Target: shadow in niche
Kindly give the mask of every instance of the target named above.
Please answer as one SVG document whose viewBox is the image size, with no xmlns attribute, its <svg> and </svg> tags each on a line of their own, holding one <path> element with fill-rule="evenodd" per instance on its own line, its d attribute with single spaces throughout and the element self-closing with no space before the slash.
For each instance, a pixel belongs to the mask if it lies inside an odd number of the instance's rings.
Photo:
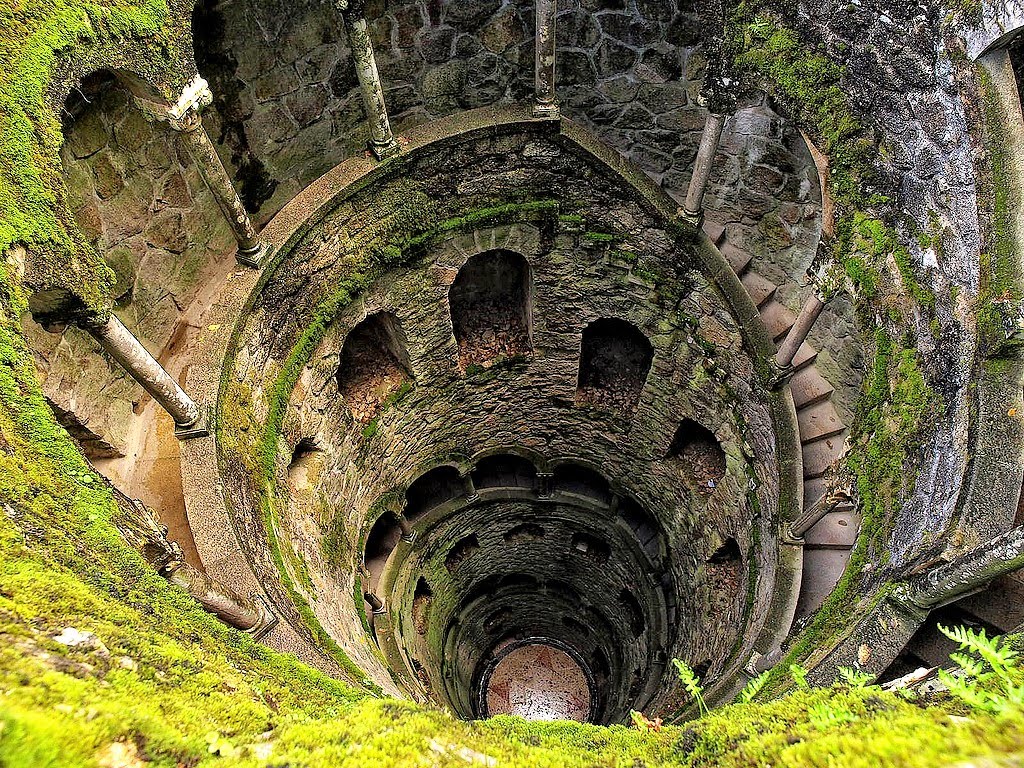
<svg viewBox="0 0 1024 768">
<path fill-rule="evenodd" d="M 406 503 L 405 516 L 410 522 L 414 522 L 434 508 L 464 494 L 464 482 L 457 469 L 449 466 L 441 466 L 429 471 L 415 480 L 406 491 Z"/>
<path fill-rule="evenodd" d="M 287 471 L 288 482 L 293 492 L 302 492 L 309 489 L 311 482 L 310 474 L 315 473 L 317 468 L 319 455 L 323 452 L 314 438 L 302 438 L 295 447 Z"/>
<path fill-rule="evenodd" d="M 714 610 L 723 616 L 727 615 L 730 609 L 736 604 L 737 596 L 744 592 L 743 575 L 743 557 L 736 538 L 729 537 L 709 558 L 705 567 L 709 586 L 711 590 L 710 603 Z"/>
<path fill-rule="evenodd" d="M 471 534 L 456 542 L 449 551 L 445 559 L 445 567 L 449 573 L 455 573 L 462 564 L 470 558 L 481 548 L 476 534 Z"/>
<path fill-rule="evenodd" d="M 391 313 L 379 312 L 366 317 L 350 331 L 343 344 L 337 376 L 339 391 L 356 423 L 365 424 L 369 422 L 408 389 L 412 379 L 406 341 L 397 318 Z"/>
<path fill-rule="evenodd" d="M 622 498 L 619 502 L 617 513 L 619 517 L 633 533 L 646 555 L 654 561 L 660 557 L 659 527 L 655 520 L 639 505 L 628 499 Z"/>
<path fill-rule="evenodd" d="M 592 499 L 609 506 L 612 500 L 612 494 L 608 481 L 598 472 L 583 466 L 569 463 L 559 465 L 553 469 L 552 486 L 555 491 L 568 494 Z"/>
<path fill-rule="evenodd" d="M 390 512 L 381 515 L 375 522 L 367 536 L 364 552 L 364 563 L 369 574 L 368 584 L 371 591 L 376 590 L 388 558 L 399 542 L 401 537 L 401 530 L 397 520 Z"/>
<path fill-rule="evenodd" d="M 501 454 L 486 457 L 479 460 L 471 473 L 472 480 L 476 489 L 493 488 L 526 488 L 531 489 L 535 487 L 537 471 L 532 462 L 519 456 L 507 454 Z"/>
<path fill-rule="evenodd" d="M 412 612 L 412 618 L 414 627 L 417 633 L 422 636 L 426 635 L 428 629 L 430 609 L 433 601 L 433 593 L 426 580 L 422 577 L 419 577 L 414 593 Z"/>
<path fill-rule="evenodd" d="M 576 403 L 599 408 L 626 413 L 632 412 L 637 406 L 653 360 L 653 348 L 650 342 L 636 326 L 624 320 L 612 318 L 596 320 L 583 330 Z"/>
<path fill-rule="evenodd" d="M 460 366 L 469 373 L 474 366 L 488 367 L 498 362 L 531 354 L 531 276 L 529 264 L 521 254 L 499 248 L 472 256 L 460 270 L 449 291 L 449 303 L 454 336 L 458 344 Z"/>
<path fill-rule="evenodd" d="M 711 494 L 726 473 L 726 457 L 720 443 L 712 432 L 697 422 L 688 418 L 682 421 L 676 431 L 665 458 L 677 462 L 687 477 L 692 479 L 698 489 L 704 493 Z"/>
</svg>

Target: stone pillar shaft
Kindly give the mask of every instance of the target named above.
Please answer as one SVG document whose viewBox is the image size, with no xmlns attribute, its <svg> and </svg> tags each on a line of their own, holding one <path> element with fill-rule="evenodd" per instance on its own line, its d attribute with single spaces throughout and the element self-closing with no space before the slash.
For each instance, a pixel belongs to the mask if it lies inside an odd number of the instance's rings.
<svg viewBox="0 0 1024 768">
<path fill-rule="evenodd" d="M 790 367 L 800 348 L 807 338 L 814 324 L 826 305 L 824 300 L 816 290 L 806 301 L 792 328 L 787 335 L 776 356 L 776 362 L 780 368 L 785 369 Z"/>
<path fill-rule="evenodd" d="M 343 20 L 354 63 L 366 114 L 370 129 L 370 149 L 379 160 L 395 154 L 399 149 L 390 124 L 381 80 L 375 58 L 372 42 L 368 32 L 367 23 L 364 17 L 343 11 Z"/>
<path fill-rule="evenodd" d="M 254 602 L 246 599 L 224 585 L 220 584 L 191 566 L 183 562 L 177 562 L 163 571 L 163 575 L 172 583 L 184 589 L 201 604 L 203 608 L 231 626 L 246 631 L 254 630 L 268 623 L 269 618 L 261 607 Z"/>
<path fill-rule="evenodd" d="M 907 584 L 905 594 L 911 604 L 923 610 L 935 609 L 975 592 L 993 580 L 1024 567 L 1024 526 L 1018 526 L 962 555 L 955 560 L 932 570 Z"/>
<path fill-rule="evenodd" d="M 536 36 L 535 43 L 535 100 L 533 111 L 535 117 L 557 118 L 560 112 L 556 102 L 555 82 L 556 56 L 556 28 L 557 0 L 536 0 L 535 15 Z"/>
<path fill-rule="evenodd" d="M 719 146 L 726 118 L 724 115 L 709 113 L 706 119 L 705 125 L 690 181 L 684 205 L 684 212 L 687 217 L 699 219 L 702 214 L 703 206 L 703 200 L 713 167 L 713 160 Z"/>
<path fill-rule="evenodd" d="M 201 409 L 122 323 L 116 316 L 112 315 L 104 325 L 90 325 L 85 328 L 113 358 L 172 416 L 178 429 L 187 429 L 196 426 L 202 418 Z"/>
<path fill-rule="evenodd" d="M 464 492 L 468 501 L 475 501 L 479 496 L 475 487 L 475 484 L 471 476 L 470 472 L 466 472 L 462 477 Z"/>
<path fill-rule="evenodd" d="M 211 191 L 223 215 L 231 228 L 237 243 L 239 260 L 245 263 L 258 262 L 261 252 L 265 247 L 258 234 L 207 132 L 197 116 L 180 130 L 181 137 L 193 158 L 206 184 Z"/>
<path fill-rule="evenodd" d="M 415 532 L 411 523 L 403 513 L 397 513 L 396 516 L 401 532 L 401 540 L 408 542 L 412 542 L 415 538 Z"/>
</svg>

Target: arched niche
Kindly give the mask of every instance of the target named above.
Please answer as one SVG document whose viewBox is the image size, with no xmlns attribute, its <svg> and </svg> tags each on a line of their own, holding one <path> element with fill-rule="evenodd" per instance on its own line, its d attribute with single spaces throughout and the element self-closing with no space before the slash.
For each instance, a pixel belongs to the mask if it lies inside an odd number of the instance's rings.
<svg viewBox="0 0 1024 768">
<path fill-rule="evenodd" d="M 716 436 L 709 430 L 694 420 L 687 418 L 679 424 L 666 454 L 666 459 L 676 462 L 687 476 L 691 478 L 699 489 L 707 494 L 713 491 L 726 472 L 726 456 Z"/>
<path fill-rule="evenodd" d="M 368 316 L 349 332 L 342 347 L 337 375 L 339 391 L 354 421 L 361 424 L 368 423 L 380 413 L 388 403 L 409 386 L 412 379 L 405 337 L 398 320 L 391 312 L 378 312 Z"/>
<path fill-rule="evenodd" d="M 505 359 L 527 355 L 532 352 L 531 337 L 531 269 L 525 257 L 513 251 L 497 249 L 472 256 L 459 271 L 449 291 L 449 303 L 453 332 L 458 345 L 460 366 L 465 370 L 478 366 L 486 366 Z"/>
<path fill-rule="evenodd" d="M 471 473 L 472 480 L 476 489 L 493 488 L 534 488 L 536 481 L 537 471 L 532 462 L 522 457 L 510 454 L 496 454 L 482 458 L 478 461 Z"/>
<path fill-rule="evenodd" d="M 607 318 L 594 321 L 584 329 L 582 336 L 576 403 L 627 413 L 636 408 L 653 360 L 653 347 L 645 335 L 634 325 L 621 319 Z"/>
<path fill-rule="evenodd" d="M 464 490 L 464 482 L 457 469 L 450 466 L 439 466 L 422 475 L 413 482 L 406 491 L 406 502 L 405 516 L 412 523 L 434 508 L 462 495 Z"/>
<path fill-rule="evenodd" d="M 384 512 L 374 523 L 367 536 L 364 548 L 363 559 L 366 569 L 369 573 L 369 586 L 371 590 L 375 590 L 388 558 L 400 541 L 401 531 L 397 518 L 391 512 Z"/>
<path fill-rule="evenodd" d="M 607 505 L 611 503 L 612 495 L 609 483 L 599 472 L 584 466 L 572 463 L 565 463 L 555 467 L 552 474 L 552 486 L 555 491 L 588 498 Z"/>
</svg>

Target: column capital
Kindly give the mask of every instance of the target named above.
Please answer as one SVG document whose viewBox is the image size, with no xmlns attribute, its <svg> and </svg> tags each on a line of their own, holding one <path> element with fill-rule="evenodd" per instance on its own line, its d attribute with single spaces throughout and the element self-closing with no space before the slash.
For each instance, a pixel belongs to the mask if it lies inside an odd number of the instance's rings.
<svg viewBox="0 0 1024 768">
<path fill-rule="evenodd" d="M 198 129 L 201 125 L 200 113 L 203 108 L 212 104 L 213 96 L 207 81 L 198 74 L 190 83 L 183 88 L 177 100 L 171 105 L 155 102 L 136 96 L 135 101 L 142 111 L 155 120 L 167 123 L 173 129 L 180 132 L 188 132 Z"/>
</svg>

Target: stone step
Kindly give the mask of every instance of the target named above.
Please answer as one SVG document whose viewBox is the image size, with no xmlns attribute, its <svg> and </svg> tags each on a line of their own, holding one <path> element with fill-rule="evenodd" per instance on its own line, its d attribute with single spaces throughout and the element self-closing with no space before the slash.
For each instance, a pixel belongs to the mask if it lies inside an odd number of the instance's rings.
<svg viewBox="0 0 1024 768">
<path fill-rule="evenodd" d="M 796 618 L 803 618 L 813 613 L 833 590 L 841 577 L 849 560 L 850 554 L 848 550 L 828 549 L 805 549 L 803 555 L 803 572 L 799 597 L 796 612 Z"/>
<path fill-rule="evenodd" d="M 804 535 L 805 549 L 835 549 L 850 550 L 854 545 L 862 517 L 854 511 L 844 512 L 837 512 L 828 513 Z"/>
<path fill-rule="evenodd" d="M 703 230 L 708 237 L 716 246 L 720 246 L 724 241 L 726 232 L 725 225 L 716 221 L 705 220 L 702 227 Z"/>
<path fill-rule="evenodd" d="M 831 437 L 805 444 L 802 450 L 805 480 L 811 478 L 821 477 L 830 466 L 843 455 L 844 442 L 843 435 L 839 434 Z"/>
<path fill-rule="evenodd" d="M 822 477 L 805 479 L 804 485 L 804 509 L 806 510 L 818 500 L 826 488 L 826 480 Z"/>
<path fill-rule="evenodd" d="M 777 286 L 773 283 L 752 270 L 748 270 L 741 278 L 741 282 L 755 305 L 759 309 L 766 304 L 769 300 L 773 298 L 777 290 Z"/>
<path fill-rule="evenodd" d="M 841 433 L 845 430 L 845 426 L 830 399 L 799 409 L 797 413 L 801 442 L 805 444 Z"/>
<path fill-rule="evenodd" d="M 818 353 L 816 349 L 806 342 L 799 348 L 793 362 L 793 369 L 797 373 L 806 369 L 813 365 L 816 360 Z"/>
<path fill-rule="evenodd" d="M 753 258 L 751 254 L 726 241 L 721 245 L 720 250 L 736 274 L 741 276 Z"/>
<path fill-rule="evenodd" d="M 790 310 L 778 301 L 773 300 L 768 302 L 760 309 L 760 315 L 771 337 L 776 341 L 785 335 L 795 322 L 796 315 Z"/>
<path fill-rule="evenodd" d="M 813 367 L 806 367 L 793 375 L 790 381 L 790 388 L 794 403 L 797 409 L 805 408 L 830 398 L 835 388 Z"/>
</svg>

